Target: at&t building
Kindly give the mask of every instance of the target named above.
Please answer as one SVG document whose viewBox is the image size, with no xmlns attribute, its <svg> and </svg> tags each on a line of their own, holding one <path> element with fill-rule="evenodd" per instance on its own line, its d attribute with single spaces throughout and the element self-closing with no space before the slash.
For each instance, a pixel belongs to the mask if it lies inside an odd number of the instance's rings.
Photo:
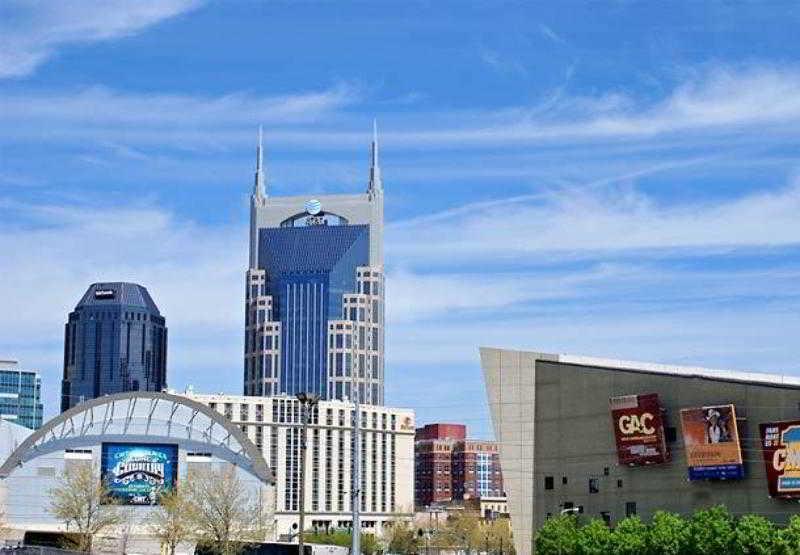
<svg viewBox="0 0 800 555">
<path fill-rule="evenodd" d="M 282 394 L 315 393 L 326 399 L 352 399 L 355 386 L 361 402 L 374 405 L 384 404 L 383 189 L 379 168 L 377 136 L 372 139 L 370 178 L 364 194 L 273 197 L 267 193 L 260 136 L 254 188 L 251 198 L 249 268 L 247 272 L 244 371 L 244 395 L 265 396 Z"/>
</svg>

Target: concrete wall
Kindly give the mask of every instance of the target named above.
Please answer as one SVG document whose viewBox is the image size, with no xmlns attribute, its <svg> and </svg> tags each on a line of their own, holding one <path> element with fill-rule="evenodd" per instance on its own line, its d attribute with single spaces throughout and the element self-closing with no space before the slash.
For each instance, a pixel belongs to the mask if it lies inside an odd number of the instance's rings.
<svg viewBox="0 0 800 555">
<path fill-rule="evenodd" d="M 758 434 L 758 424 L 767 421 L 800 418 L 800 387 L 758 384 L 717 378 L 689 377 L 657 372 L 572 364 L 558 361 L 557 356 L 482 348 L 481 355 L 495 432 L 501 446 L 501 458 L 517 550 L 520 555 L 528 555 L 532 550 L 532 535 L 549 514 L 558 515 L 567 502 L 583 507 L 584 515 L 599 518 L 602 512 L 609 513 L 613 524 L 626 516 L 626 503 L 636 503 L 636 513 L 646 520 L 657 509 L 688 513 L 700 508 L 723 503 L 734 513 L 758 513 L 780 523 L 800 511 L 798 503 L 769 498 Z M 739 421 L 746 475 L 744 480 L 689 482 L 679 419 L 680 408 L 735 403 Z M 677 439 L 669 444 L 673 461 L 662 465 L 632 468 L 618 465 L 608 399 L 613 396 L 657 392 L 666 411 L 665 426 L 676 428 Z M 599 493 L 589 494 L 589 478 L 598 479 Z M 554 489 L 544 490 L 546 476 L 553 477 Z"/>
</svg>

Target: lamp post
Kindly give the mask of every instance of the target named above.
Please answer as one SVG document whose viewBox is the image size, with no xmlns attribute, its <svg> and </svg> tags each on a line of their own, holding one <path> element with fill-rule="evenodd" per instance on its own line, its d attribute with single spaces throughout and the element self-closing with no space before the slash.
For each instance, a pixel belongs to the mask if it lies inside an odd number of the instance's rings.
<svg viewBox="0 0 800 555">
<path fill-rule="evenodd" d="M 307 441 L 307 431 L 311 412 L 318 402 L 320 398 L 319 394 L 308 393 L 300 393 L 295 396 L 301 404 L 302 420 L 302 424 L 300 444 L 299 500 L 299 517 L 298 540 L 298 555 L 305 555 L 304 550 L 304 531 L 305 509 L 305 472 Z"/>
</svg>

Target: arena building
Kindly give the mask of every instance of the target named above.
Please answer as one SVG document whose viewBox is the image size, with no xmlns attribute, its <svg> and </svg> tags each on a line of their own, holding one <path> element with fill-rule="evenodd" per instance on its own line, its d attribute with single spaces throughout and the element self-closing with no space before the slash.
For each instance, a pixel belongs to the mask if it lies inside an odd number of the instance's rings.
<svg viewBox="0 0 800 555">
<path fill-rule="evenodd" d="M 797 513 L 800 494 L 800 378 L 765 374 L 695 368 L 487 348 L 480 351 L 490 410 L 500 453 L 517 554 L 530 555 L 534 533 L 548 517 L 569 512 L 605 519 L 610 525 L 629 515 L 637 514 L 646 520 L 658 509 L 688 514 L 703 507 L 723 504 L 734 514 L 755 513 L 780 523 Z"/>
<path fill-rule="evenodd" d="M 110 493 L 125 510 L 127 553 L 160 553 L 160 545 L 151 537 L 144 521 L 154 509 L 155 492 L 172 489 L 192 472 L 223 466 L 234 468 L 240 481 L 249 489 L 252 500 L 263 509 L 264 519 L 269 519 L 270 536 L 264 540 L 274 539 L 274 478 L 260 452 L 238 427 L 204 404 L 181 396 L 164 393 L 140 391 L 103 396 L 77 405 L 49 421 L 35 432 L 10 423 L 3 423 L 0 432 L 0 452 L 4 461 L 0 469 L 0 510 L 10 531 L 5 539 L 20 540 L 30 533 L 49 534 L 69 532 L 50 512 L 51 493 L 65 472 L 77 465 L 89 465 L 96 471 L 98 482 L 103 477 L 107 480 Z M 121 534 L 116 530 L 109 533 L 107 540 L 95 542 L 105 550 L 120 554 Z"/>
</svg>

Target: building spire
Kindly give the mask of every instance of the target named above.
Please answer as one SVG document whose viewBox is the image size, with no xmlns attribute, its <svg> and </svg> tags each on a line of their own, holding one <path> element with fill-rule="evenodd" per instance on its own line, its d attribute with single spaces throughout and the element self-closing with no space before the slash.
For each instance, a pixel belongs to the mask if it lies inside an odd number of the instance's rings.
<svg viewBox="0 0 800 555">
<path fill-rule="evenodd" d="M 263 144 L 262 146 L 263 136 L 262 127 L 260 124 L 259 126 L 256 169 L 253 195 L 257 198 L 263 198 L 265 194 L 263 163 Z"/>
<path fill-rule="evenodd" d="M 382 190 L 382 182 L 379 161 L 379 149 L 377 125 L 376 118 L 373 121 L 373 137 L 371 145 L 371 159 L 370 176 L 368 188 L 368 193 L 372 193 L 378 190 Z"/>
</svg>

